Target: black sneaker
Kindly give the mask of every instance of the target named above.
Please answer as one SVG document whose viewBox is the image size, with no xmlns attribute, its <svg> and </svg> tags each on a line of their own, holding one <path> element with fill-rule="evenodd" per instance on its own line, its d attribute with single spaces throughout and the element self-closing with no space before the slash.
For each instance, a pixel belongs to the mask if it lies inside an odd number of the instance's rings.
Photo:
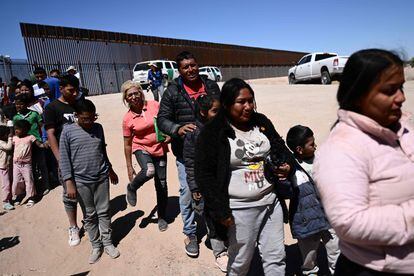
<svg viewBox="0 0 414 276">
<path fill-rule="evenodd" d="M 127 185 L 126 199 L 127 203 L 131 206 L 133 207 L 136 206 L 137 199 L 137 195 L 136 190 L 132 189 L 130 186 L 130 184 Z"/>
<path fill-rule="evenodd" d="M 185 251 L 188 256 L 193 257 L 197 257 L 199 254 L 199 248 L 197 238 L 195 235 L 189 235 L 185 240 Z"/>
<path fill-rule="evenodd" d="M 168 226 L 168 224 L 164 219 L 160 218 L 159 220 L 158 218 L 158 223 L 159 231 L 161 231 L 162 232 L 167 230 Z"/>
</svg>

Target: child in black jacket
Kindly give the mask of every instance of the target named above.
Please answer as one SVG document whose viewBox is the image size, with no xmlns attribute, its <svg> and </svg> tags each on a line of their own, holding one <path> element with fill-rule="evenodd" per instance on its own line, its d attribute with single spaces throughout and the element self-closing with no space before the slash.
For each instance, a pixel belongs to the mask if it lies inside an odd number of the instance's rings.
<svg viewBox="0 0 414 276">
<path fill-rule="evenodd" d="M 215 117 L 220 107 L 220 102 L 217 96 L 203 95 L 198 97 L 196 103 L 196 124 L 197 128 L 192 132 L 187 133 L 184 140 L 183 156 L 185 164 L 185 168 L 187 176 L 187 182 L 191 191 L 193 200 L 193 205 L 199 212 L 199 213 L 204 215 L 214 256 L 216 259 L 216 264 L 222 272 L 227 272 L 227 263 L 228 259 L 227 254 L 227 249 L 223 241 L 215 234 L 214 227 L 212 220 L 207 214 L 203 212 L 203 198 L 194 176 L 194 169 L 195 147 L 198 136 L 205 123 L 206 123 Z"/>
</svg>

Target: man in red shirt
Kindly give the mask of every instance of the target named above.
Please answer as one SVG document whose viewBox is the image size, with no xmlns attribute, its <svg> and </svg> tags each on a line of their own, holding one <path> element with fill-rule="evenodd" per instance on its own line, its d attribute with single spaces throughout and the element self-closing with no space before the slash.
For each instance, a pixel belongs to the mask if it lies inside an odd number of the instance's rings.
<svg viewBox="0 0 414 276">
<path fill-rule="evenodd" d="M 165 91 L 160 103 L 160 109 L 158 114 L 157 123 L 160 130 L 166 134 L 172 137 L 172 150 L 176 158 L 176 162 L 180 186 L 180 196 L 179 200 L 181 213 L 184 225 L 183 232 L 186 236 L 185 243 L 185 250 L 188 256 L 193 257 L 197 257 L 199 253 L 198 244 L 196 234 L 196 225 L 194 221 L 194 211 L 192 207 L 192 195 L 187 183 L 183 155 L 183 140 L 186 133 L 191 132 L 196 128 L 195 121 L 194 105 L 196 98 L 204 94 L 219 96 L 220 90 L 217 83 L 199 75 L 199 68 L 196 59 L 191 53 L 185 51 L 176 56 L 176 61 L 179 68 L 180 76 L 171 83 Z"/>
</svg>

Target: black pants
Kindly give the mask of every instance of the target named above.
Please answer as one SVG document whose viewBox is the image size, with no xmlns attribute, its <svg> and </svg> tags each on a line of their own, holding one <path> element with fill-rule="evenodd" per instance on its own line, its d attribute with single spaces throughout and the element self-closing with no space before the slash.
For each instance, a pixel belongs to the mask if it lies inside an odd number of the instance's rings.
<svg viewBox="0 0 414 276">
<path fill-rule="evenodd" d="M 335 270 L 334 276 L 392 276 L 403 275 L 407 276 L 413 274 L 399 274 L 383 272 L 376 271 L 365 267 L 353 262 L 347 258 L 342 254 L 341 254 L 338 259 Z"/>
<path fill-rule="evenodd" d="M 149 180 L 154 177 L 156 193 L 157 197 L 157 206 L 158 214 L 159 218 L 165 219 L 167 205 L 168 199 L 168 193 L 166 177 L 167 159 L 166 155 L 159 157 L 153 157 L 148 153 L 137 149 L 134 153 L 139 164 L 141 168 L 141 170 L 135 177 L 130 184 L 130 187 L 136 190 Z"/>
<path fill-rule="evenodd" d="M 45 150 L 34 145 L 32 148 L 32 165 L 35 182 L 36 187 L 36 191 L 38 194 L 42 194 L 46 189 L 50 189 L 49 178 L 49 174 L 48 169 L 46 163 L 45 154 Z M 39 182 L 39 173 L 41 177 L 41 179 L 40 183 Z M 37 184 L 39 184 L 41 185 L 36 185 Z"/>
</svg>

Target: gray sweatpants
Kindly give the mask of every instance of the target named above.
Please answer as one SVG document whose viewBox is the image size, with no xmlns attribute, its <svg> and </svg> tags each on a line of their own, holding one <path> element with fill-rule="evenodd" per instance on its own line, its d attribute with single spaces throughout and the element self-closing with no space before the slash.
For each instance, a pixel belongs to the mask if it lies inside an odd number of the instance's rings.
<svg viewBox="0 0 414 276">
<path fill-rule="evenodd" d="M 228 275 L 245 275 L 249 272 L 250 264 L 257 244 L 259 250 L 265 275 L 285 275 L 285 257 L 284 238 L 283 215 L 282 209 L 278 200 L 276 203 L 270 205 L 240 209 L 232 209 L 232 213 L 235 221 L 235 225 L 231 226 L 228 231 L 229 239 L 229 245 L 228 252 L 229 256 L 228 269 Z"/>
<path fill-rule="evenodd" d="M 316 234 L 311 236 L 304 239 L 298 239 L 298 245 L 302 255 L 303 263 L 302 267 L 303 275 L 316 275 L 320 268 L 316 265 L 317 255 L 318 248 L 321 242 L 325 245 L 329 267 L 330 271 L 332 275 L 334 274 L 336 262 L 340 254 L 338 242 L 339 240 L 334 230 L 330 229 Z"/>
<path fill-rule="evenodd" d="M 92 184 L 83 184 L 76 181 L 76 185 L 79 203 L 84 211 L 84 225 L 87 232 L 93 248 L 99 248 L 103 246 L 107 246 L 112 244 L 111 233 L 111 224 L 109 208 L 109 180 L 105 179 L 104 181 Z"/>
</svg>

